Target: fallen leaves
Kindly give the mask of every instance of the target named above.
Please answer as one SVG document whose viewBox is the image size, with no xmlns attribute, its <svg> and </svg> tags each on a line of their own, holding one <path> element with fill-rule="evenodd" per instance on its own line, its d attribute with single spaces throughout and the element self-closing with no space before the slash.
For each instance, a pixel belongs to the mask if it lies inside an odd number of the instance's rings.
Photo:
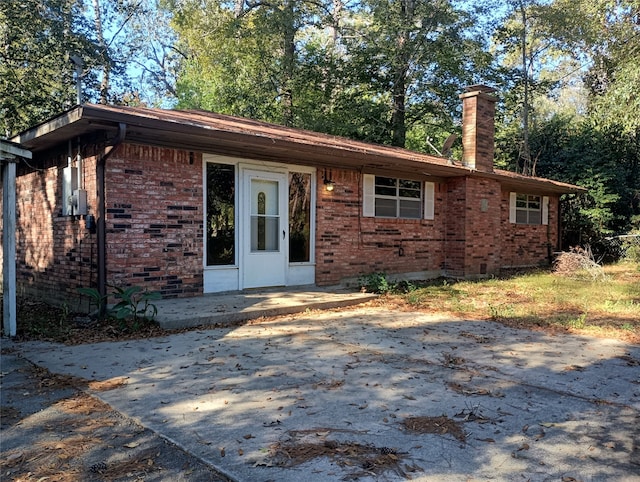
<svg viewBox="0 0 640 482">
<path fill-rule="evenodd" d="M 404 457 L 394 449 L 387 447 L 379 447 L 351 442 L 342 442 L 335 440 L 325 440 L 314 442 L 290 442 L 285 444 L 279 443 L 271 445 L 269 457 L 255 462 L 254 466 L 273 466 L 290 467 L 302 464 L 316 458 L 327 457 L 331 459 L 339 466 L 351 468 L 353 472 L 352 477 L 367 475 L 376 476 L 388 470 L 393 470 L 406 476 L 405 471 L 410 472 L 421 470 L 419 467 L 411 465 L 400 465 Z"/>
<path fill-rule="evenodd" d="M 444 415 L 437 417 L 426 417 L 428 416 L 412 417 L 406 418 L 402 423 L 407 430 L 419 433 L 429 433 L 441 435 L 449 434 L 461 442 L 466 442 L 466 435 L 462 428 L 461 424 Z"/>
</svg>

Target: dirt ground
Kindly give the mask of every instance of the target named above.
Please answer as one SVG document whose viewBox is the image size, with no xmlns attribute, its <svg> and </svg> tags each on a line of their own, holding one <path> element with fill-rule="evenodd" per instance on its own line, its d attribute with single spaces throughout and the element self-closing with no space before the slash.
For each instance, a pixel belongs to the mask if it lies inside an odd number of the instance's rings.
<svg viewBox="0 0 640 482">
<path fill-rule="evenodd" d="M 11 347 L 2 347 L 0 379 L 2 386 L 0 393 L 0 479 L 14 482 L 33 481 L 198 481 L 225 482 L 229 480 L 177 446 L 115 411 L 108 405 L 83 391 L 88 385 L 84 380 L 71 377 L 55 375 L 24 360 Z M 99 391 L 113 389 L 116 385 L 90 386 L 94 390 Z"/>
</svg>

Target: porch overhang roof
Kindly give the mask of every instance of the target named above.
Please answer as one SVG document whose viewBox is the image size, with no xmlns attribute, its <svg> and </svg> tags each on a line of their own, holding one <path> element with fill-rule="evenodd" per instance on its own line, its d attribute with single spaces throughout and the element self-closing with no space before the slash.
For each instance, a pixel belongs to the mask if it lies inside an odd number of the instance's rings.
<svg viewBox="0 0 640 482">
<path fill-rule="evenodd" d="M 101 132 L 112 138 L 117 135 L 119 123 L 127 125 L 125 142 L 175 148 L 245 158 L 325 168 L 346 168 L 364 171 L 438 178 L 477 176 L 497 179 L 505 186 L 521 189 L 534 189 L 554 193 L 567 193 L 584 191 L 580 187 L 545 179 L 526 177 L 504 171 L 489 173 L 475 171 L 463 166 L 452 164 L 447 159 L 394 147 L 380 145 L 242 118 L 194 110 L 168 110 L 133 107 L 85 104 L 76 107 L 15 136 L 12 140 L 37 154 L 69 140 Z"/>
</svg>

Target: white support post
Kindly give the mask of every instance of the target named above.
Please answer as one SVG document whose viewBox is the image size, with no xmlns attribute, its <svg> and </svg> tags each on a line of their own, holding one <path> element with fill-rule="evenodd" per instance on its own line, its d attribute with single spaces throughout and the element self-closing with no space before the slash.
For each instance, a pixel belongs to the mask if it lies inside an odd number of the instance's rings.
<svg viewBox="0 0 640 482">
<path fill-rule="evenodd" d="M 3 321 L 3 327 L 5 336 L 15 337 L 17 328 L 16 303 L 16 260 L 15 239 L 16 207 L 16 187 L 15 183 L 16 175 L 16 162 L 12 159 L 4 159 L 3 162 Z"/>
<path fill-rule="evenodd" d="M 5 336 L 15 337 L 17 332 L 16 290 L 16 166 L 17 158 L 32 159 L 32 151 L 25 150 L 20 145 L 0 139 L 0 164 L 2 168 L 3 192 L 3 281 L 3 332 Z"/>
</svg>

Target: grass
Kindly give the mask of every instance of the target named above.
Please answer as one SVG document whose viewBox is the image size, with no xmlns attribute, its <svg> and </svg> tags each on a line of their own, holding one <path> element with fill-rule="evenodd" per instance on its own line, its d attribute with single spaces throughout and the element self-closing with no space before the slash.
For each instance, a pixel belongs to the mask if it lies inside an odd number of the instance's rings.
<svg viewBox="0 0 640 482">
<path fill-rule="evenodd" d="M 605 266 L 605 279 L 595 280 L 590 277 L 565 277 L 544 271 L 534 272 L 503 279 L 452 282 L 448 280 L 440 280 L 424 285 L 404 294 L 388 295 L 385 301 L 407 309 L 449 313 L 459 317 L 494 320 L 510 326 L 558 331 L 563 331 L 622 339 L 640 344 L 640 265 L 631 263 L 621 263 L 615 265 Z"/>
<path fill-rule="evenodd" d="M 396 309 L 447 313 L 460 318 L 493 320 L 513 327 L 544 330 L 550 332 L 568 332 L 619 339 L 640 344 L 640 264 L 621 263 L 604 267 L 605 277 L 595 280 L 590 276 L 566 277 L 542 271 L 500 279 L 455 282 L 442 279 L 420 284 L 402 285 L 403 293 L 391 290 L 373 303 Z M 136 327 L 113 319 L 87 323 L 75 321 L 76 315 L 65 307 L 53 307 L 44 303 L 23 300 L 18 307 L 18 339 L 43 339 L 71 344 L 153 336 L 165 333 L 152 321 Z"/>
</svg>

